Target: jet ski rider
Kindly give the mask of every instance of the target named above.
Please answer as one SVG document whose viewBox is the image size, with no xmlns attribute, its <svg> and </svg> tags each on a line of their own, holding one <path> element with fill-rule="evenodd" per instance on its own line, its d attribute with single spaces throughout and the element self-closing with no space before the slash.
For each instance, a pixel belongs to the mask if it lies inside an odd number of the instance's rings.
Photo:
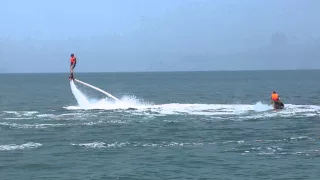
<svg viewBox="0 0 320 180">
<path fill-rule="evenodd" d="M 271 96 L 272 101 L 275 103 L 277 103 L 280 99 L 279 100 L 279 96 L 274 90 Z"/>
</svg>

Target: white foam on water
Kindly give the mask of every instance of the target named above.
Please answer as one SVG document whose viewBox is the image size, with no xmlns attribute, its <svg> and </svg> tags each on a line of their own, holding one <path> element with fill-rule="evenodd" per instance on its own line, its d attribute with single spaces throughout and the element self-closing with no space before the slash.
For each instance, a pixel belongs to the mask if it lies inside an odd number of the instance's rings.
<svg viewBox="0 0 320 180">
<path fill-rule="evenodd" d="M 73 143 L 70 145 L 74 146 L 78 146 L 88 148 L 117 148 L 129 146 L 138 147 L 166 147 L 185 146 L 202 146 L 205 144 L 202 142 L 192 142 L 194 143 L 186 142 L 171 142 L 153 143 L 145 143 L 131 142 L 133 143 L 127 142 L 116 142 L 112 143 L 98 142 L 94 142 L 90 143 L 85 143 L 75 144 Z M 214 143 L 209 143 L 212 144 Z"/>
<path fill-rule="evenodd" d="M 259 118 L 280 116 L 284 117 L 297 116 L 320 116 L 320 106 L 310 105 L 301 105 L 285 104 L 285 109 L 279 110 L 273 110 L 273 106 L 266 104 L 261 103 L 263 102 L 258 102 L 254 104 L 182 104 L 178 103 L 160 104 L 155 104 L 142 101 L 137 98 L 133 96 L 124 96 L 118 101 L 111 100 L 106 98 L 97 101 L 93 101 L 89 99 L 79 90 L 77 88 L 73 82 L 71 82 L 71 86 L 72 92 L 78 103 L 78 106 L 69 106 L 64 108 L 71 110 L 89 110 L 93 109 L 108 110 L 126 111 L 136 115 L 150 115 L 154 116 L 155 114 L 159 115 L 174 115 L 185 114 L 192 115 L 215 116 L 221 116 L 219 117 L 228 116 L 241 116 L 247 119 L 249 118 L 254 119 Z"/>
<path fill-rule="evenodd" d="M 0 145 L 0 151 L 5 151 L 18 150 L 29 149 L 36 148 L 42 146 L 42 144 L 38 143 L 29 142 L 24 144 L 19 145 L 13 144 L 4 145 Z"/>
<path fill-rule="evenodd" d="M 65 126 L 65 124 L 57 124 L 59 123 L 55 124 L 22 124 L 14 123 L 4 122 L 0 122 L 0 126 L 5 126 L 10 128 L 25 129 L 32 129 L 30 128 L 42 129 L 50 127 L 58 127 Z"/>
<path fill-rule="evenodd" d="M 206 146 L 206 147 L 213 146 L 225 149 L 226 153 L 228 151 L 236 152 L 243 155 L 249 154 L 266 155 L 297 155 L 295 154 L 304 155 L 310 154 L 313 155 L 317 155 L 320 150 L 312 149 L 307 149 L 302 152 L 298 152 L 292 151 L 285 146 L 286 143 L 294 141 L 306 141 L 304 142 L 313 141 L 317 141 L 317 139 L 306 136 L 292 136 L 294 137 L 289 137 L 277 139 L 264 139 L 248 140 L 248 141 L 241 139 L 230 141 L 219 140 L 215 141 L 207 142 L 201 141 L 193 142 L 173 141 L 151 142 L 142 142 L 144 141 L 136 142 L 137 141 L 129 142 L 103 142 L 99 141 L 87 142 L 77 144 L 73 143 L 70 145 L 75 146 L 92 149 L 109 148 L 120 148 L 133 147 L 156 148 L 164 148 L 171 147 L 175 148 L 186 147 L 194 147 L 194 148 Z"/>
<path fill-rule="evenodd" d="M 74 146 L 76 145 L 85 147 L 90 148 L 101 148 L 105 147 L 105 143 L 103 142 L 93 142 L 91 143 L 74 144 L 70 144 Z"/>
<path fill-rule="evenodd" d="M 2 111 L 6 114 L 12 114 L 18 116 L 16 117 L 28 116 L 32 116 L 37 113 L 39 112 L 37 111 Z"/>
<path fill-rule="evenodd" d="M 32 117 L 28 118 L 22 117 L 18 117 L 16 118 L 4 118 L 2 119 L 9 120 L 21 120 L 34 119 Z"/>
<path fill-rule="evenodd" d="M 91 142 L 93 143 L 89 143 L 73 144 L 73 143 L 70 145 L 83 147 L 90 148 L 100 148 L 115 147 L 121 147 L 126 146 L 127 143 L 116 143 L 118 142 L 108 144 L 103 142 Z"/>
</svg>

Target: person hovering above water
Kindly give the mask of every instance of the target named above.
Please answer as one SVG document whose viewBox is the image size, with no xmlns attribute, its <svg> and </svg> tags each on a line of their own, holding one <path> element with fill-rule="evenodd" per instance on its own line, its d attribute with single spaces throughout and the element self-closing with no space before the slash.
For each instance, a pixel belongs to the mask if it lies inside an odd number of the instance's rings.
<svg viewBox="0 0 320 180">
<path fill-rule="evenodd" d="M 76 65 L 76 63 L 77 61 L 75 56 L 72 52 L 70 59 L 70 74 L 69 79 L 74 79 L 74 74 L 73 76 L 74 69 Z"/>
</svg>

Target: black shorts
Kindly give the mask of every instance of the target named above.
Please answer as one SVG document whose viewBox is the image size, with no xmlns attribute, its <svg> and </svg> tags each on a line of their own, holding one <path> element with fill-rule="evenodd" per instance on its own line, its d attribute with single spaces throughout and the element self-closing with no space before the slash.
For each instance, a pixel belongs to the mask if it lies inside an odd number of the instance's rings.
<svg viewBox="0 0 320 180">
<path fill-rule="evenodd" d="M 76 66 L 76 63 L 72 63 L 69 65 L 73 68 L 77 67 Z"/>
</svg>

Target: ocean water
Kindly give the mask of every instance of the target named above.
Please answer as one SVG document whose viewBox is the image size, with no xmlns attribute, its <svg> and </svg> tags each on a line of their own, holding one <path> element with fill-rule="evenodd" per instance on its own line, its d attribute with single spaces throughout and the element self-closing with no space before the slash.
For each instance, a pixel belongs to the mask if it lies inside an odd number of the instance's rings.
<svg viewBox="0 0 320 180">
<path fill-rule="evenodd" d="M 121 101 L 114 101 L 103 94 L 76 82 L 70 82 L 67 74 L 0 74 L 0 179 L 31 179 L 35 180 L 50 179 L 144 179 L 148 180 L 159 179 L 279 179 L 319 179 L 320 175 L 320 87 L 319 83 L 320 71 L 244 71 L 240 72 L 186 72 L 130 73 L 77 73 L 75 78 L 100 88 L 117 97 Z M 273 90 L 277 91 L 285 104 L 285 110 L 273 110 L 270 104 L 270 95 Z"/>
</svg>

